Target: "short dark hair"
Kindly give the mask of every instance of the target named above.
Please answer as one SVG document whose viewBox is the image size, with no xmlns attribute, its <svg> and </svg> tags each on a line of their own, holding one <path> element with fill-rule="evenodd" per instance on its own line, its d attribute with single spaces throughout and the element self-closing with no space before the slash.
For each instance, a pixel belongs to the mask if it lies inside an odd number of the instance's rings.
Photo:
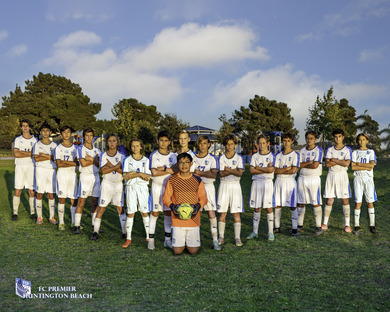
<svg viewBox="0 0 390 312">
<path fill-rule="evenodd" d="M 233 134 L 229 134 L 225 136 L 223 140 L 223 145 L 226 146 L 228 142 L 228 141 L 232 140 L 236 146 L 238 143 L 237 137 Z"/>
<path fill-rule="evenodd" d="M 265 139 L 267 143 L 268 142 L 269 144 L 270 140 L 270 137 L 268 135 L 264 134 L 260 134 L 257 138 L 257 143 L 258 143 L 260 139 Z"/>
<path fill-rule="evenodd" d="M 177 157 L 177 162 L 179 162 L 181 160 L 186 158 L 190 160 L 191 163 L 193 160 L 192 156 L 189 154 L 185 152 L 180 154 Z"/>
<path fill-rule="evenodd" d="M 305 134 L 305 140 L 309 134 L 314 135 L 314 136 L 317 140 L 318 136 L 317 132 L 314 131 L 314 130 L 307 130 Z"/>
<path fill-rule="evenodd" d="M 340 128 L 336 128 L 338 129 L 334 129 L 332 132 L 332 134 L 333 138 L 336 134 L 342 134 L 340 135 L 345 136 L 344 134 L 344 130 Z"/>
<path fill-rule="evenodd" d="M 85 134 L 88 133 L 92 132 L 92 133 L 94 137 L 94 130 L 90 127 L 86 127 L 88 128 L 83 129 L 83 138 L 85 138 Z"/>
<path fill-rule="evenodd" d="M 290 132 L 285 132 L 287 133 L 283 133 L 281 137 L 282 137 L 282 141 L 284 139 L 290 138 L 288 139 L 291 139 L 293 142 L 295 137 L 294 134 Z"/>
<path fill-rule="evenodd" d="M 44 129 L 49 129 L 51 132 L 52 130 L 51 126 L 47 123 L 46 122 L 41 125 L 39 130 L 42 131 Z"/>
<path fill-rule="evenodd" d="M 70 129 L 71 133 L 75 131 L 70 127 L 71 126 L 65 125 L 60 128 L 60 132 L 61 134 L 65 131 L 69 129 Z"/>
<path fill-rule="evenodd" d="M 28 119 L 24 119 L 20 121 L 20 127 L 21 127 L 23 123 L 27 123 L 31 129 L 32 125 L 32 124 L 30 120 Z"/>
<path fill-rule="evenodd" d="M 161 130 L 158 134 L 157 139 L 160 139 L 162 137 L 167 137 L 170 141 L 170 135 L 169 131 L 165 130 Z"/>
</svg>

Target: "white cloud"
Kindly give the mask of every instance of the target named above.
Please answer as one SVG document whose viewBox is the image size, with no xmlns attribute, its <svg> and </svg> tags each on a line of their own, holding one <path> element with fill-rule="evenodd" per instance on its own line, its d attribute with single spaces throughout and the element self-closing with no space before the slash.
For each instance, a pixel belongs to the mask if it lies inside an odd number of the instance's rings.
<svg viewBox="0 0 390 312">
<path fill-rule="evenodd" d="M 55 44 L 54 47 L 57 49 L 62 49 L 75 48 L 79 47 L 86 46 L 96 45 L 101 43 L 101 39 L 99 36 L 92 32 L 84 31 L 78 31 L 67 35 L 62 36 Z"/>
<path fill-rule="evenodd" d="M 0 30 L 0 42 L 8 38 L 8 32 L 4 30 Z"/>
<path fill-rule="evenodd" d="M 362 63 L 367 62 L 375 61 L 380 60 L 383 58 L 383 50 L 382 48 L 374 50 L 375 49 L 369 49 L 361 51 L 359 56 L 358 61 Z"/>
<path fill-rule="evenodd" d="M 15 57 L 20 56 L 24 54 L 28 51 L 28 49 L 27 45 L 23 44 L 21 44 L 16 46 L 15 46 L 12 48 L 7 52 L 7 56 L 11 57 Z"/>
</svg>

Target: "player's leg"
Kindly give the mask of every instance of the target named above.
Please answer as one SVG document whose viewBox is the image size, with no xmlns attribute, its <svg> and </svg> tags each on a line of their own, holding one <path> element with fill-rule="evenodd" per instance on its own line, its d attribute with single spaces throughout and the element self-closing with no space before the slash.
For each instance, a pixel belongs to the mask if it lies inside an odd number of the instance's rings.
<svg viewBox="0 0 390 312">
<path fill-rule="evenodd" d="M 58 206 L 57 211 L 58 209 L 59 225 L 59 230 L 63 231 L 64 229 L 65 231 L 64 216 L 65 212 L 65 208 L 66 198 L 63 198 L 59 197 L 58 200 Z"/>
<path fill-rule="evenodd" d="M 73 233 L 76 234 L 80 234 L 81 219 L 84 206 L 87 198 L 85 197 L 79 197 L 75 211 L 74 224 L 72 222 L 73 228 Z"/>
<path fill-rule="evenodd" d="M 55 214 L 55 203 L 54 194 L 52 193 L 48 193 L 47 195 L 48 199 L 49 211 L 49 222 L 52 224 L 57 225 L 58 223 L 54 216 Z"/>
<path fill-rule="evenodd" d="M 201 242 L 200 241 L 200 228 L 198 227 L 193 227 L 189 228 L 184 228 L 185 232 L 185 241 L 186 247 L 188 251 L 190 254 L 194 254 L 198 253 L 200 246 Z"/>
<path fill-rule="evenodd" d="M 113 193 L 117 190 L 113 189 L 111 191 L 111 186 L 107 185 L 103 187 L 103 181 L 101 185 L 99 176 L 95 175 L 94 174 L 93 185 L 91 195 L 91 224 L 93 228 L 96 215 L 98 205 L 100 205 L 99 201 L 101 196 L 102 196 L 102 191 L 104 187 L 105 188 L 107 192 L 112 194 L 104 194 L 104 199 L 106 199 L 110 203 L 113 197 Z"/>
<path fill-rule="evenodd" d="M 253 217 L 253 227 L 252 231 L 247 238 L 248 240 L 253 239 L 258 237 L 258 230 L 260 221 L 261 213 L 261 205 L 262 189 L 261 182 L 257 180 L 253 180 L 252 182 L 249 199 L 249 207 L 254 208 Z"/>
<path fill-rule="evenodd" d="M 240 235 L 241 231 L 241 222 L 240 213 L 236 212 L 234 213 L 232 213 L 232 214 L 234 221 L 234 230 L 235 240 L 235 244 L 237 247 L 241 247 L 243 245 L 241 241 Z"/>
<path fill-rule="evenodd" d="M 268 233 L 268 240 L 272 241 L 273 239 L 274 241 L 274 215 L 273 208 L 266 208 L 267 214 Z"/>
<path fill-rule="evenodd" d="M 299 204 L 297 205 L 298 221 L 298 229 L 301 231 L 303 231 L 303 227 L 305 212 L 306 211 L 305 206 L 306 208 L 305 204 Z"/>
<path fill-rule="evenodd" d="M 298 211 L 296 207 L 290 207 L 291 214 L 292 230 L 292 236 L 297 236 L 298 234 Z"/>
<path fill-rule="evenodd" d="M 132 230 L 134 221 L 134 217 L 135 213 L 129 213 L 127 214 L 126 225 L 126 240 L 122 245 L 123 248 L 126 248 L 130 246 L 131 245 L 132 235 Z"/>
<path fill-rule="evenodd" d="M 218 223 L 215 211 L 213 210 L 209 210 L 207 211 L 210 223 L 210 227 L 213 244 L 213 249 L 218 251 L 222 249 L 221 248 L 218 242 Z"/>
<path fill-rule="evenodd" d="M 149 226 L 149 234 L 148 249 L 153 250 L 155 249 L 155 238 L 154 240 L 156 225 L 159 215 L 160 211 L 151 211 L 150 215 Z"/>
<path fill-rule="evenodd" d="M 163 211 L 164 215 L 164 228 L 165 232 L 164 247 L 168 248 L 172 248 L 172 240 L 171 236 L 172 228 L 171 226 L 172 222 L 171 212 L 166 210 Z"/>
<path fill-rule="evenodd" d="M 323 229 L 321 228 L 322 216 L 322 209 L 321 205 L 313 205 L 313 209 L 315 222 L 315 234 L 318 235 L 322 234 L 323 233 Z"/>
<path fill-rule="evenodd" d="M 226 218 L 227 212 L 221 212 L 219 213 L 218 224 L 218 229 L 219 237 L 218 242 L 220 245 L 224 244 L 224 236 L 226 224 Z"/>
<path fill-rule="evenodd" d="M 43 193 L 37 193 L 36 196 L 36 205 L 37 219 L 36 224 L 43 224 L 42 211 L 42 205 Z"/>
<path fill-rule="evenodd" d="M 367 202 L 369 218 L 370 226 L 370 232 L 374 234 L 376 234 L 378 233 L 376 229 L 375 222 L 375 213 L 374 204 L 372 201 L 371 203 Z"/>
<path fill-rule="evenodd" d="M 253 219 L 253 228 L 252 232 L 247 238 L 248 240 L 253 239 L 258 237 L 258 232 L 261 215 L 261 208 L 254 208 Z"/>
<path fill-rule="evenodd" d="M 30 212 L 30 218 L 34 220 L 36 219 L 35 208 L 35 194 L 34 189 L 28 189 L 29 200 Z"/>
<path fill-rule="evenodd" d="M 12 221 L 17 221 L 18 219 L 18 210 L 20 203 L 20 198 L 22 191 L 22 189 L 15 189 L 15 192 L 13 198 L 13 208 Z"/>
<path fill-rule="evenodd" d="M 175 255 L 179 255 L 182 254 L 185 249 L 185 242 L 186 236 L 185 238 L 186 233 L 184 231 L 182 227 L 172 227 L 172 246 L 173 252 Z M 148 247 L 150 250 L 149 246 Z"/>
<path fill-rule="evenodd" d="M 96 216 L 94 222 L 94 228 L 93 233 L 90 239 L 96 241 L 99 237 L 99 235 L 98 234 L 100 229 L 102 217 L 106 209 L 106 206 L 98 206 L 97 209 Z"/>
<path fill-rule="evenodd" d="M 78 198 L 73 199 L 72 197 L 71 200 L 71 210 L 70 208 L 71 214 L 71 223 L 74 227 L 75 220 L 75 216 L 76 210 L 78 203 Z M 77 194 L 76 195 L 77 197 Z"/>
<path fill-rule="evenodd" d="M 277 177 L 275 182 L 274 189 L 274 202 L 275 206 L 274 215 L 274 233 L 279 233 L 281 232 L 280 228 L 280 224 L 282 213 L 282 194 L 283 186 L 282 188 L 281 178 Z"/>
<path fill-rule="evenodd" d="M 326 200 L 326 204 L 324 210 L 324 218 L 323 223 L 321 226 L 321 227 L 323 230 L 327 230 L 328 228 L 328 224 L 334 201 L 334 198 L 327 198 Z"/>
<path fill-rule="evenodd" d="M 373 178 L 366 178 L 365 181 L 365 188 L 364 193 L 368 208 L 370 231 L 371 233 L 376 234 L 378 233 L 375 226 L 375 214 L 374 203 L 377 199 Z"/>
<path fill-rule="evenodd" d="M 149 200 L 150 196 L 149 195 L 149 191 L 147 186 L 141 186 L 136 188 L 136 193 L 138 201 L 138 210 L 140 211 L 142 218 L 145 231 L 146 239 L 147 243 L 149 240 L 149 228 L 150 218 L 148 212 L 149 214 Z"/>
<path fill-rule="evenodd" d="M 297 187 L 295 179 L 288 180 L 288 185 L 289 189 L 287 194 L 285 194 L 289 199 L 291 215 L 292 229 L 292 236 L 297 236 L 298 234 L 298 216 L 297 201 L 296 190 L 297 192 Z M 284 203 L 282 204 L 287 204 L 288 202 Z"/>
<path fill-rule="evenodd" d="M 308 195 L 309 189 L 305 184 L 310 183 L 310 179 L 308 182 L 304 177 L 300 176 L 299 176 L 297 184 L 297 194 L 298 198 L 297 202 L 298 202 L 297 208 L 298 216 L 298 230 L 302 231 L 303 229 L 304 218 L 306 209 L 305 205 L 307 202 L 306 196 Z"/>
<path fill-rule="evenodd" d="M 350 210 L 349 199 L 347 198 L 343 198 L 341 199 L 342 203 L 343 210 L 345 221 L 345 232 L 349 233 L 353 231 L 352 230 L 350 226 Z"/>
</svg>

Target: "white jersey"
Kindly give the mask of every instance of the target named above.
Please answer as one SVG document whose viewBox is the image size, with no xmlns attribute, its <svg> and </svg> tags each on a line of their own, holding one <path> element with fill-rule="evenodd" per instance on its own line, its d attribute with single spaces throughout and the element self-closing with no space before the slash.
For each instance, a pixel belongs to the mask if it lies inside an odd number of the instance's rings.
<svg viewBox="0 0 390 312">
<path fill-rule="evenodd" d="M 215 155 L 207 154 L 206 156 L 202 157 L 195 155 L 193 159 L 194 164 L 196 169 L 203 172 L 209 171 L 213 169 L 217 169 L 218 171 L 218 161 Z M 212 178 L 202 177 L 201 178 L 205 184 L 210 183 L 212 183 L 216 180 Z"/>
<path fill-rule="evenodd" d="M 76 161 L 77 157 L 77 147 L 73 144 L 69 147 L 65 147 L 62 143 L 57 146 L 55 150 L 54 157 L 55 160 L 68 161 Z M 72 166 L 68 167 L 61 167 L 57 170 L 62 171 L 76 172 L 77 168 L 77 166 Z"/>
<path fill-rule="evenodd" d="M 42 143 L 42 141 L 39 141 L 34 145 L 33 150 L 33 155 L 38 155 L 41 153 L 48 154 L 46 155 L 54 156 L 54 152 L 56 147 L 57 147 L 57 143 L 51 142 L 47 144 Z M 52 168 L 56 168 L 56 164 L 52 159 L 48 160 L 36 162 L 36 167 L 46 168 L 50 169 Z"/>
<path fill-rule="evenodd" d="M 369 163 L 372 161 L 374 161 L 376 165 L 376 156 L 374 150 L 370 149 L 364 150 L 357 149 L 359 150 L 354 150 L 352 153 L 352 162 L 357 163 Z M 357 177 L 373 177 L 373 169 L 369 170 L 358 170 L 354 171 L 354 176 Z"/>
<path fill-rule="evenodd" d="M 172 152 L 168 152 L 168 154 L 162 154 L 157 150 L 151 154 L 149 158 L 150 162 L 150 170 L 152 169 L 156 169 L 159 167 L 173 168 L 171 167 L 175 164 L 176 164 L 177 160 L 177 156 L 173 153 Z M 171 174 L 167 173 L 168 174 L 156 177 L 152 177 L 153 181 L 153 183 L 156 183 L 163 186 L 164 180 Z"/>
<path fill-rule="evenodd" d="M 151 175 L 151 172 L 149 166 L 149 159 L 143 155 L 141 159 L 137 160 L 132 157 L 133 156 L 129 156 L 125 158 L 123 163 L 122 168 L 123 173 L 132 172 L 139 172 Z M 148 185 L 150 181 L 146 181 L 138 177 L 136 178 L 130 179 L 126 181 L 126 185 L 130 186 L 131 185 Z"/>
<path fill-rule="evenodd" d="M 321 147 L 317 146 L 316 147 L 310 150 L 305 147 L 300 150 L 300 162 L 308 162 L 310 161 L 319 162 L 319 166 L 315 169 L 303 168 L 300 169 L 300 176 L 321 176 L 322 174 L 323 149 Z"/>
<path fill-rule="evenodd" d="M 340 149 L 336 149 L 333 145 L 332 147 L 328 148 L 326 152 L 325 159 L 330 159 L 334 158 L 340 160 L 351 160 L 352 156 L 352 151 L 350 147 L 346 146 Z M 336 166 L 329 167 L 329 173 L 343 172 L 347 172 L 348 171 L 348 167 L 341 166 L 339 165 L 334 165 Z"/>
<path fill-rule="evenodd" d="M 225 154 L 221 155 L 218 162 L 218 169 L 219 171 L 223 171 L 225 167 L 227 167 L 231 169 L 240 169 L 245 170 L 244 163 L 242 156 L 239 154 L 235 153 L 231 158 L 227 158 Z M 231 174 L 229 175 L 221 178 L 220 180 L 223 182 L 235 182 L 240 181 L 241 177 Z"/>
<path fill-rule="evenodd" d="M 31 152 L 34 146 L 38 140 L 33 136 L 31 138 L 27 139 L 21 135 L 17 137 L 16 137 L 13 143 L 13 147 L 14 149 L 18 149 L 20 151 L 24 151 Z M 20 158 L 15 158 L 15 165 L 33 165 L 34 161 L 32 157 L 24 157 Z"/>
<path fill-rule="evenodd" d="M 100 168 L 104 167 L 106 165 L 108 161 L 114 166 L 115 166 L 119 163 L 123 163 L 125 156 L 122 154 L 118 150 L 114 156 L 109 156 L 107 152 L 102 153 L 100 157 Z M 123 178 L 122 174 L 115 171 L 105 174 L 103 174 L 103 181 L 105 181 L 113 183 L 119 183 L 121 182 Z"/>
<path fill-rule="evenodd" d="M 253 167 L 268 167 L 271 162 L 274 166 L 275 164 L 275 156 L 274 154 L 270 152 L 264 155 L 260 154 L 260 152 L 258 152 L 253 155 L 251 159 L 250 166 Z M 252 175 L 252 180 L 258 180 L 273 179 L 274 177 L 274 172 L 270 173 L 256 174 Z"/>
<path fill-rule="evenodd" d="M 99 157 L 101 153 L 100 149 L 93 146 L 91 149 L 87 148 L 84 144 L 78 148 L 78 159 L 85 159 L 86 155 L 88 155 L 94 158 L 97 154 Z M 98 173 L 99 175 L 99 167 L 95 166 L 95 164 L 92 164 L 92 165 L 84 167 L 80 165 L 79 169 L 80 173 L 93 174 L 97 175 Z"/>
<path fill-rule="evenodd" d="M 283 152 L 279 152 L 276 156 L 275 163 L 275 168 L 282 168 L 291 167 L 298 167 L 299 169 L 300 161 L 299 153 L 294 150 L 287 154 L 283 154 Z M 284 178 L 291 178 L 295 179 L 296 175 L 296 173 L 294 174 L 278 174 L 277 177 Z"/>
</svg>

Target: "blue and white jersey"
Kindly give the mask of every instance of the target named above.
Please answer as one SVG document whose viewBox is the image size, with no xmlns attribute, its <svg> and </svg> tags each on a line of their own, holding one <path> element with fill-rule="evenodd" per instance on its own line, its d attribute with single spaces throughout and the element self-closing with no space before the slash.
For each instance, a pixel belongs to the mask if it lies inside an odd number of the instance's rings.
<svg viewBox="0 0 390 312">
<path fill-rule="evenodd" d="M 223 171 L 225 167 L 227 167 L 231 169 L 240 169 L 245 170 L 244 163 L 242 156 L 239 154 L 235 153 L 231 158 L 227 158 L 225 153 L 219 157 L 218 165 L 218 169 L 219 171 Z M 233 182 L 240 181 L 241 177 L 230 174 L 231 175 L 229 175 L 225 177 L 221 177 L 221 182 Z"/>
<path fill-rule="evenodd" d="M 357 163 L 369 163 L 372 161 L 374 161 L 376 165 L 376 156 L 374 150 L 370 149 L 364 150 L 357 149 L 359 150 L 354 150 L 352 153 L 352 162 Z M 354 176 L 357 177 L 373 177 L 373 169 L 369 170 L 358 170 L 354 171 Z"/>
<path fill-rule="evenodd" d="M 332 147 L 328 148 L 326 152 L 325 158 L 328 159 L 332 159 L 332 158 L 340 160 L 351 160 L 352 158 L 352 151 L 350 147 L 346 146 L 340 149 L 336 149 L 333 145 Z M 347 172 L 348 171 L 348 167 L 341 166 L 339 165 L 334 165 L 336 166 L 329 167 L 329 173 L 343 172 Z"/>
<path fill-rule="evenodd" d="M 157 150 L 151 154 L 149 158 L 150 162 L 149 167 L 150 165 L 150 170 L 153 169 L 157 169 L 158 167 L 162 167 L 171 168 L 177 162 L 177 158 L 175 154 L 171 152 L 168 152 L 168 154 L 162 154 Z M 153 177 L 153 183 L 156 183 L 163 186 L 164 180 L 171 174 L 167 173 L 168 174 L 156 177 Z"/>
<path fill-rule="evenodd" d="M 310 161 L 319 162 L 319 166 L 315 169 L 303 168 L 300 169 L 300 175 L 303 176 L 321 176 L 322 174 L 323 149 L 321 147 L 317 146 L 316 147 L 310 150 L 305 147 L 300 150 L 300 162 L 308 162 Z"/>
<path fill-rule="evenodd" d="M 100 168 L 104 167 L 108 162 L 108 161 L 114 166 L 115 166 L 119 163 L 121 163 L 122 164 L 125 158 L 126 157 L 122 154 L 118 150 L 114 156 L 109 156 L 107 152 L 102 153 L 100 157 Z M 122 178 L 122 174 L 115 171 L 105 174 L 103 174 L 103 181 L 105 181 L 113 183 L 118 183 L 122 182 L 123 176 Z"/>
<path fill-rule="evenodd" d="M 20 151 L 32 152 L 34 145 L 39 141 L 33 136 L 30 138 L 25 138 L 21 135 L 17 137 L 16 137 L 13 143 L 13 149 L 17 149 Z M 33 165 L 34 161 L 32 157 L 24 157 L 20 158 L 15 158 L 15 165 Z"/>
<path fill-rule="evenodd" d="M 139 172 L 151 175 L 151 172 L 149 166 L 149 159 L 143 155 L 141 159 L 138 160 L 134 159 L 131 155 L 125 158 L 123 163 L 122 168 L 123 173 L 134 172 Z M 126 185 L 148 185 L 150 181 L 146 181 L 138 177 L 136 178 L 130 179 L 126 181 Z"/>
<path fill-rule="evenodd" d="M 94 158 L 97 154 L 98 155 L 100 156 L 101 152 L 99 148 L 93 146 L 91 149 L 88 148 L 84 145 L 80 146 L 77 150 L 78 152 L 78 159 L 85 159 L 86 155 L 88 155 Z M 83 167 L 80 163 L 80 167 L 79 169 L 80 173 L 91 174 L 99 175 L 99 167 L 95 166 L 95 164 L 89 165 L 91 166 Z"/>
<path fill-rule="evenodd" d="M 77 157 L 77 147 L 73 144 L 69 147 L 65 147 L 62 143 L 57 146 L 55 150 L 54 157 L 55 160 L 68 161 L 76 161 Z M 61 167 L 57 170 L 61 171 L 65 171 L 76 172 L 77 168 L 77 166 L 72 166 L 68 167 Z"/>
<path fill-rule="evenodd" d="M 275 162 L 275 155 L 271 152 L 268 153 L 264 155 L 260 154 L 260 152 L 257 152 L 252 156 L 250 164 L 251 167 L 268 167 L 271 162 L 274 166 Z M 258 180 L 273 179 L 274 177 L 274 172 L 270 173 L 256 174 L 252 175 L 252 180 Z"/>
<path fill-rule="evenodd" d="M 289 167 L 298 167 L 299 169 L 300 161 L 299 153 L 294 150 L 287 154 L 283 154 L 283 152 L 279 152 L 276 156 L 275 163 L 275 168 L 280 168 L 278 169 Z M 277 177 L 284 178 L 294 178 L 294 180 L 296 176 L 296 172 L 295 174 L 278 174 Z"/>
<path fill-rule="evenodd" d="M 33 150 L 33 155 L 38 155 L 41 153 L 48 154 L 46 155 L 54 156 L 54 152 L 56 147 L 57 147 L 57 143 L 51 142 L 47 144 L 42 143 L 42 141 L 39 141 L 34 145 Z M 56 168 L 56 164 L 53 160 L 49 159 L 51 160 L 40 161 L 35 163 L 36 168 L 37 167 L 46 168 Z"/>
<path fill-rule="evenodd" d="M 195 155 L 193 158 L 194 165 L 195 169 L 196 169 L 203 172 L 209 171 L 213 169 L 217 169 L 218 171 L 218 161 L 216 157 L 216 156 L 209 154 L 205 155 L 207 156 L 201 157 Z M 201 177 L 204 183 L 205 184 L 210 183 L 214 183 L 215 179 L 205 177 Z"/>
</svg>

